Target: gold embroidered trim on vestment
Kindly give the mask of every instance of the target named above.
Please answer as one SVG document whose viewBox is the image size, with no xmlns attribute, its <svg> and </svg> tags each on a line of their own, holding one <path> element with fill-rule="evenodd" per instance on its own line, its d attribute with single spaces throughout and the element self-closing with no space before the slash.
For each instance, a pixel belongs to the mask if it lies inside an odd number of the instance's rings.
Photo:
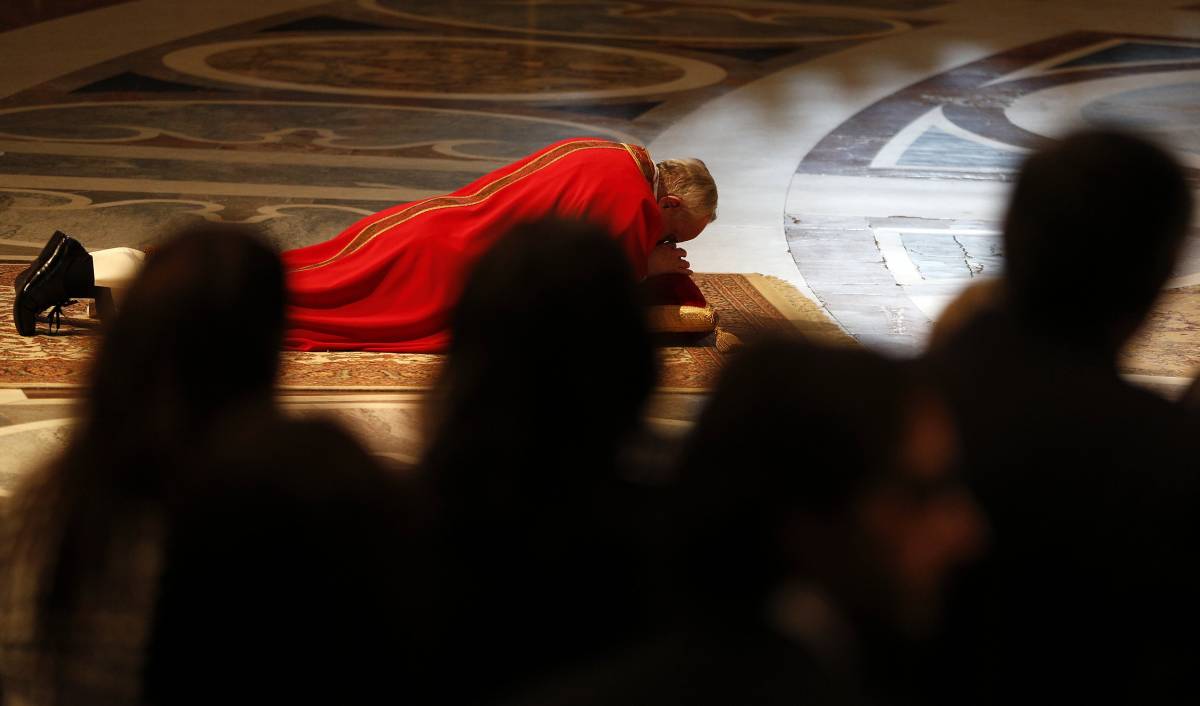
<svg viewBox="0 0 1200 706">
<path fill-rule="evenodd" d="M 461 196 L 439 196 L 414 203 L 408 207 L 367 226 L 358 234 L 337 254 L 321 262 L 297 268 L 291 271 L 298 272 L 320 268 L 352 254 L 379 236 L 404 223 L 424 214 L 443 209 L 475 205 L 485 201 L 505 188 L 547 167 L 572 153 L 586 149 L 626 149 L 637 163 L 637 158 L 627 145 L 599 140 L 582 140 L 567 143 L 545 153 L 517 170 L 486 184 L 472 194 Z"/>
<path fill-rule="evenodd" d="M 645 148 L 640 146 L 621 143 L 629 153 L 649 183 L 653 183 L 655 178 L 656 167 Z"/>
</svg>

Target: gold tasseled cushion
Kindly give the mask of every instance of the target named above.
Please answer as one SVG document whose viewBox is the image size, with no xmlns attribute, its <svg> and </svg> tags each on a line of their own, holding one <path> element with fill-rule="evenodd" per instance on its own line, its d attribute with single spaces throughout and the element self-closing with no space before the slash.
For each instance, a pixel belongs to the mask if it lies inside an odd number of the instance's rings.
<svg viewBox="0 0 1200 706">
<path fill-rule="evenodd" d="M 731 353 L 743 345 L 739 337 L 734 334 L 719 328 L 716 330 L 716 338 L 715 343 L 717 351 L 721 353 Z"/>
<path fill-rule="evenodd" d="M 647 319 L 650 330 L 655 333 L 708 333 L 713 331 L 717 324 L 717 311 L 711 307 L 682 306 L 678 305 L 656 305 L 647 307 Z"/>
</svg>

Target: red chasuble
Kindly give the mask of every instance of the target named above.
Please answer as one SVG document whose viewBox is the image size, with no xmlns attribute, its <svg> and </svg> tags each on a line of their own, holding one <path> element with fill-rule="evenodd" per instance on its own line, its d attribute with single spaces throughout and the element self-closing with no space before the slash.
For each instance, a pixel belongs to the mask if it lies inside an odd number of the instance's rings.
<svg viewBox="0 0 1200 706">
<path fill-rule="evenodd" d="M 353 350 L 407 352 L 441 352 L 449 346 L 448 318 L 474 262 L 496 239 L 517 224 L 549 215 L 584 218 L 606 227 L 623 248 L 638 277 L 645 277 L 648 253 L 663 236 L 663 225 L 652 187 L 655 167 L 645 148 L 593 138 L 564 140 L 489 174 L 451 194 L 399 205 L 363 219 L 329 241 L 283 253 L 290 302 L 285 347 L 298 350 Z"/>
</svg>

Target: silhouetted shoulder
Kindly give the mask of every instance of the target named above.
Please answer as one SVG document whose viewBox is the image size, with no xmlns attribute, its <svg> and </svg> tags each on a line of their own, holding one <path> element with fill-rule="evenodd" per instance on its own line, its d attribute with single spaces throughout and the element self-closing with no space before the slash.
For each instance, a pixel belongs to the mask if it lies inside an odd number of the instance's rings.
<svg viewBox="0 0 1200 706">
<path fill-rule="evenodd" d="M 683 633 L 660 636 L 614 656 L 594 662 L 549 680 L 503 706 L 727 706 L 734 703 L 744 706 L 779 706 L 798 704 L 817 706 L 847 706 L 866 703 L 853 681 L 835 678 L 801 647 L 765 630 L 743 632 Z"/>
<path fill-rule="evenodd" d="M 412 547 L 411 514 L 407 511 L 403 479 L 379 467 L 349 434 L 329 422 L 278 419 L 249 422 L 228 433 L 226 446 L 214 454 L 204 488 L 188 493 L 173 512 L 146 675 L 147 695 L 160 702 L 210 703 L 225 698 L 234 686 L 247 699 L 313 702 L 380 690 L 397 675 L 393 665 L 412 658 L 401 653 L 409 600 L 405 600 L 407 556 Z M 382 638 L 390 647 L 378 648 Z"/>
</svg>

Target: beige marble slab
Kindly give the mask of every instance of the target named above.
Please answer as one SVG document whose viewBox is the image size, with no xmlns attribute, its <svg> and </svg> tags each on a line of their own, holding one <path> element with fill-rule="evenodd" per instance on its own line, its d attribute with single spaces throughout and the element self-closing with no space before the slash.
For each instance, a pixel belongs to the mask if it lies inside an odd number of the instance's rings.
<svg viewBox="0 0 1200 706">
<path fill-rule="evenodd" d="M 1163 293 L 1142 330 L 1125 353 L 1122 363 L 1122 370 L 1130 373 L 1163 377 L 1191 378 L 1200 372 L 1200 284 L 1167 290 Z"/>
</svg>

